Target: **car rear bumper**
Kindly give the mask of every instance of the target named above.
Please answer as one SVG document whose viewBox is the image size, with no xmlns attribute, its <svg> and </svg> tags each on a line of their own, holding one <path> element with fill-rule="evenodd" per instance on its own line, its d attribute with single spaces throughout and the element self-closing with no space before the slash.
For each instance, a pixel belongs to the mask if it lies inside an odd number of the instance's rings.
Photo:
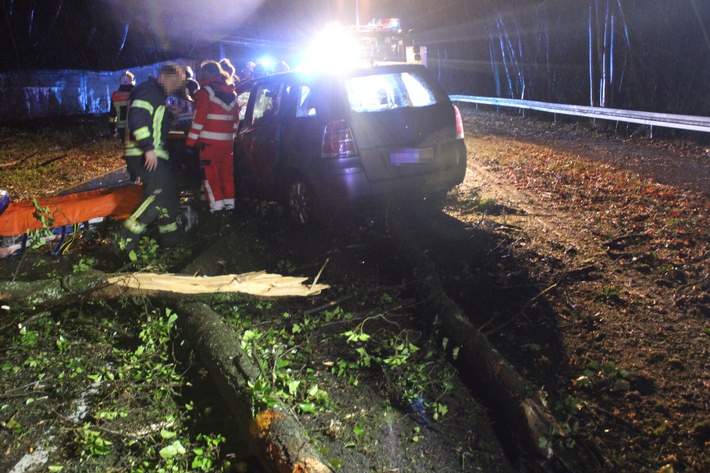
<svg viewBox="0 0 710 473">
<path fill-rule="evenodd" d="M 456 156 L 454 165 L 444 170 L 434 170 L 428 173 L 414 174 L 404 177 L 400 176 L 390 179 L 375 181 L 370 180 L 357 159 L 341 163 L 335 163 L 331 166 L 319 166 L 317 173 L 312 176 L 312 181 L 320 201 L 331 205 L 352 204 L 373 199 L 388 198 L 398 198 L 417 199 L 446 192 L 462 182 L 465 176 L 467 151 L 463 140 L 457 140 L 455 147 Z"/>
</svg>

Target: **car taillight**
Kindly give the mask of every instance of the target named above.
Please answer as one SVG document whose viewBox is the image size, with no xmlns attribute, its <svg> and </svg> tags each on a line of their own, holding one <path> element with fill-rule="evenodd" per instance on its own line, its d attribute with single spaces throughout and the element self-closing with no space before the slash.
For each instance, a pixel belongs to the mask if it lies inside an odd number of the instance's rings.
<svg viewBox="0 0 710 473">
<path fill-rule="evenodd" d="M 456 139 L 464 139 L 464 130 L 463 123 L 461 115 L 459 108 L 455 105 L 453 105 L 454 110 L 455 114 L 456 132 Z"/>
<path fill-rule="evenodd" d="M 352 130 L 349 125 L 345 120 L 338 120 L 330 123 L 325 126 L 323 134 L 322 147 L 322 158 L 340 158 L 349 157 L 357 155 L 357 149 Z"/>
</svg>

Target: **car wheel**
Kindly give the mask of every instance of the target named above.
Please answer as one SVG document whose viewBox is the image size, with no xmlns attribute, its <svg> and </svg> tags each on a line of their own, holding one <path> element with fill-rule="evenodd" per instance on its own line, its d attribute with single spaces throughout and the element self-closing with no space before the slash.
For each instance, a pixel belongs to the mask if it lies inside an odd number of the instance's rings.
<svg viewBox="0 0 710 473">
<path fill-rule="evenodd" d="M 310 225 L 314 222 L 315 212 L 315 197 L 312 188 L 305 179 L 296 177 L 289 180 L 286 188 L 285 203 L 290 219 L 300 226 Z"/>
</svg>

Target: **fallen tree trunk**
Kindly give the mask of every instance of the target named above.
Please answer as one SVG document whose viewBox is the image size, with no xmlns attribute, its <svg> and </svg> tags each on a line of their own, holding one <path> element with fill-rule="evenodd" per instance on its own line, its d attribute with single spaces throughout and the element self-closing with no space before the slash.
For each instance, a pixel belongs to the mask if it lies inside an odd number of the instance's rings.
<svg viewBox="0 0 710 473">
<path fill-rule="evenodd" d="M 168 297 L 176 306 L 183 331 L 217 386 L 223 400 L 236 419 L 244 441 L 266 469 L 277 473 L 332 473 L 332 469 L 320 458 L 316 449 L 312 446 L 296 416 L 285 406 L 275 406 L 252 415 L 254 409 L 250 387 L 262 374 L 239 345 L 240 337 L 205 304 L 198 302 L 187 302 L 178 295 L 238 292 L 266 298 L 315 295 L 329 286 L 319 284 L 303 285 L 306 278 L 281 276 L 261 271 L 213 277 L 193 277 L 180 275 L 143 273 L 110 275 L 94 273 L 80 273 L 60 279 L 20 282 L 0 281 L 0 301 L 18 310 L 56 307 L 76 302 L 77 298 L 98 298 L 107 299 L 125 296 Z"/>
<path fill-rule="evenodd" d="M 446 293 L 442 285 L 435 265 L 418 246 L 407 230 L 412 225 L 399 217 L 395 217 L 390 220 L 391 233 L 401 254 L 411 267 L 418 282 L 418 297 L 425 302 L 426 310 L 441 328 L 442 335 L 449 338 L 449 345 L 459 347 L 458 359 L 462 360 L 475 379 L 482 380 L 491 398 L 497 401 L 502 412 L 506 413 L 511 432 L 515 434 L 524 449 L 546 459 L 551 458 L 554 453 L 550 445 L 538 442 L 541 437 L 547 438 L 553 434 L 564 435 L 562 430 L 555 421 L 553 416 L 536 393 L 536 388 L 523 378 L 515 369 L 492 345 L 484 334 L 480 333 L 465 313 Z"/>
<path fill-rule="evenodd" d="M 261 462 L 263 466 L 276 473 L 332 473 L 331 468 L 323 461 L 315 448 L 310 442 L 296 416 L 287 408 L 279 405 L 258 412 L 252 417 L 253 404 L 249 384 L 253 384 L 261 375 L 259 370 L 240 346 L 240 337 L 216 314 L 204 303 L 178 303 L 179 322 L 185 335 L 199 356 L 202 363 L 209 372 L 229 410 L 236 419 L 243 439 L 246 439 L 251 451 Z"/>
<path fill-rule="evenodd" d="M 55 307 L 75 303 L 78 298 L 96 298 L 109 299 L 134 296 L 155 296 L 161 294 L 188 294 L 243 293 L 265 298 L 296 296 L 309 296 L 318 294 L 329 286 L 321 284 L 303 285 L 307 278 L 284 276 L 258 271 L 240 274 L 209 277 L 198 277 L 170 274 L 135 273 L 127 274 L 107 274 L 92 272 L 74 274 L 58 279 L 52 279 L 29 282 L 9 281 L 0 281 L 0 302 L 13 306 L 13 309 L 31 309 Z"/>
</svg>

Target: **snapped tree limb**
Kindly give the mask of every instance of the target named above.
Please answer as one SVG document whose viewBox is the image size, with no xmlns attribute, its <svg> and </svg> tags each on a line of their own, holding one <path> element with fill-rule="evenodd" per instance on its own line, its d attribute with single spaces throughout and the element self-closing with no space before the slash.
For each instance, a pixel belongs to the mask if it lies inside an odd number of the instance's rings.
<svg viewBox="0 0 710 473">
<path fill-rule="evenodd" d="M 60 279 L 49 279 L 30 282 L 8 281 L 0 281 L 0 301 L 15 308 L 30 309 L 53 307 L 76 302 L 77 298 L 103 298 L 108 299 L 126 296 L 151 296 L 161 294 L 186 294 L 243 293 L 265 298 L 288 297 L 299 297 L 316 295 L 329 287 L 323 284 L 304 285 L 306 278 L 285 276 L 259 271 L 211 277 L 201 277 L 170 274 L 137 273 L 125 274 L 107 274 L 92 272 L 73 274 Z"/>
</svg>

